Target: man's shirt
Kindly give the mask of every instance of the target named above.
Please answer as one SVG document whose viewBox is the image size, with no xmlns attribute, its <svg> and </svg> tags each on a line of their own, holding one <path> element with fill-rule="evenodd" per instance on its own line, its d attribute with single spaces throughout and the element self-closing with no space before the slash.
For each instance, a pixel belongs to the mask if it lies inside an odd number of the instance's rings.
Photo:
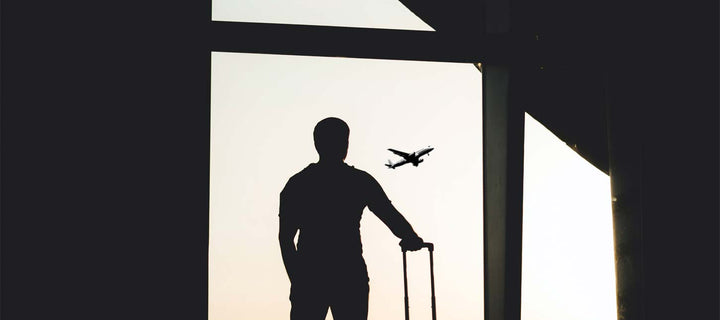
<svg viewBox="0 0 720 320">
<path fill-rule="evenodd" d="M 344 276 L 353 275 L 357 277 L 364 276 L 367 280 L 367 270 L 362 255 L 362 247 L 359 227 L 363 211 L 366 206 L 383 221 L 397 237 L 406 238 L 417 236 L 410 225 L 394 207 L 377 181 L 369 174 L 343 163 L 330 165 L 324 165 L 313 163 L 289 179 L 280 196 L 280 218 L 300 230 L 297 247 L 300 273 L 320 277 Z"/>
</svg>

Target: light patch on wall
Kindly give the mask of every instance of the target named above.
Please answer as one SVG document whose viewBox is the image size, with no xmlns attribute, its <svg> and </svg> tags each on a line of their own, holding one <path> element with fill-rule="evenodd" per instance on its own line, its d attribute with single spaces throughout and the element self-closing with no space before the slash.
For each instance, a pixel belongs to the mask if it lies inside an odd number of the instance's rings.
<svg viewBox="0 0 720 320">
<path fill-rule="evenodd" d="M 609 177 L 586 161 L 532 117 L 526 114 L 525 127 L 525 146 L 523 224 L 522 298 L 521 313 L 523 320 L 568 319 L 599 320 L 616 319 L 615 280 L 610 184 Z"/>
</svg>

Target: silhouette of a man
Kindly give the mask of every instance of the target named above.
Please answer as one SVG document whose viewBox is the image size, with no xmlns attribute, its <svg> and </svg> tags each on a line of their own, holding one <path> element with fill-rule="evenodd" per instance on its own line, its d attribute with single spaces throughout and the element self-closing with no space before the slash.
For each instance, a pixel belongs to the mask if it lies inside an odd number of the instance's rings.
<svg viewBox="0 0 720 320">
<path fill-rule="evenodd" d="M 291 282 L 291 320 L 324 320 L 330 307 L 335 320 L 358 319 L 367 320 L 368 306 L 369 280 L 366 265 L 363 258 L 359 227 L 362 213 L 366 205 L 398 237 L 402 239 L 400 246 L 412 251 L 420 249 L 423 241 L 414 231 L 405 218 L 395 209 L 379 184 L 371 175 L 344 163 L 348 148 L 349 126 L 339 118 L 326 118 L 318 123 L 314 130 L 315 147 L 319 155 L 319 161 L 311 164 L 290 178 L 280 195 L 280 214 L 279 239 L 284 266 Z M 293 238 L 299 229 L 297 248 Z"/>
</svg>

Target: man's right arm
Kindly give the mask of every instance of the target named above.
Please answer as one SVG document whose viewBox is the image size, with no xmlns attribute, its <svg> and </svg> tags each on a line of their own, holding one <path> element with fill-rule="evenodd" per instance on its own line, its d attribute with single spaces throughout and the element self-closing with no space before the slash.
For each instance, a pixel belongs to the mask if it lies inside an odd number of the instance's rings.
<svg viewBox="0 0 720 320">
<path fill-rule="evenodd" d="M 279 228 L 278 238 L 280 246 L 283 261 L 286 271 L 291 282 L 293 281 L 297 268 L 297 250 L 294 241 L 295 235 L 299 229 L 299 225 L 296 221 L 296 204 L 288 194 L 287 187 L 281 192 L 280 199 Z"/>
<path fill-rule="evenodd" d="M 292 282 L 294 278 L 297 262 L 297 252 L 294 240 L 295 235 L 298 229 L 296 225 L 288 218 L 285 218 L 281 216 L 279 226 L 279 236 L 278 236 L 283 262 L 290 281 Z"/>
</svg>

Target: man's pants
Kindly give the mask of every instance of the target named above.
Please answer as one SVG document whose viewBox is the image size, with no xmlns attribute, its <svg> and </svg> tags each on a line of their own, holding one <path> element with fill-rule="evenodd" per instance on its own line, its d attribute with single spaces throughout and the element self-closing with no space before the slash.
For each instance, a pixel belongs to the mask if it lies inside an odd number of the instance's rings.
<svg viewBox="0 0 720 320">
<path fill-rule="evenodd" d="M 331 284 L 309 283 L 299 284 L 293 284 L 291 288 L 291 320 L 325 320 L 327 313 L 329 307 L 332 310 L 333 320 L 366 320 L 368 313 L 368 306 L 369 286 L 367 280 L 364 281 L 344 281 L 340 284 L 336 282 Z"/>
</svg>

